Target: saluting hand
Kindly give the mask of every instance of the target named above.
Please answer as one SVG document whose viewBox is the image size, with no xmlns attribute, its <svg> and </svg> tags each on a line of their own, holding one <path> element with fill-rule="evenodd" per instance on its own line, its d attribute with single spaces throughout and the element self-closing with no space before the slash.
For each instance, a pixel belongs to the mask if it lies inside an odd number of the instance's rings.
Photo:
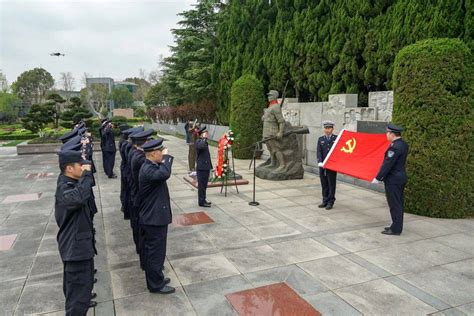
<svg viewBox="0 0 474 316">
<path fill-rule="evenodd" d="M 162 150 L 162 154 L 165 155 L 169 154 L 168 153 L 168 148 L 166 147 Z"/>
<path fill-rule="evenodd" d="M 91 171 L 91 165 L 89 164 L 83 164 L 85 165 L 81 165 L 81 169 L 84 171 Z"/>
</svg>

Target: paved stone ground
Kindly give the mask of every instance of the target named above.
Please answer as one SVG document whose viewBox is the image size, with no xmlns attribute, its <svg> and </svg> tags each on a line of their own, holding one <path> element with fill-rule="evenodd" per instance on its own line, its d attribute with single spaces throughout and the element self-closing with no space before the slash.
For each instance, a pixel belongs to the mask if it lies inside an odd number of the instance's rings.
<svg viewBox="0 0 474 316">
<path fill-rule="evenodd" d="M 95 287 L 99 304 L 89 315 L 233 315 L 237 313 L 225 298 L 226 294 L 280 282 L 284 282 L 323 315 L 423 315 L 433 313 L 437 315 L 455 315 L 474 314 L 474 220 L 440 220 L 406 214 L 405 229 L 401 237 L 380 235 L 380 230 L 390 222 L 384 195 L 338 182 L 335 208 L 329 211 L 317 209 L 320 199 L 319 178 L 308 173 L 303 180 L 273 182 L 257 179 L 257 200 L 261 203 L 259 207 L 250 207 L 252 185 L 241 186 L 239 195 L 233 187 L 226 198 L 215 188 L 207 190 L 214 207 L 201 210 L 197 205 L 197 192 L 182 179 L 186 171 L 187 148 L 183 140 L 169 136 L 168 146 L 175 158 L 172 177 L 169 182 L 174 215 L 201 211 L 205 211 L 216 223 L 181 227 L 171 226 L 169 231 L 168 252 L 165 271 L 178 292 L 165 296 L 148 293 L 133 245 L 129 223 L 123 220 L 119 205 L 120 180 L 105 179 L 97 152 L 94 159 L 98 166 L 96 195 L 99 212 L 95 219 L 99 255 L 96 260 L 98 282 Z M 10 250 L 0 250 L 0 307 L 5 315 L 44 314 L 63 315 L 62 268 L 55 238 L 57 231 L 53 210 L 55 184 L 58 171 L 56 155 L 16 156 L 12 148 L 1 149 L 0 166 L 2 177 L 0 188 L 0 236 L 18 235 Z M 237 169 L 245 178 L 252 180 L 247 161 L 236 161 Z M 32 201 L 10 202 L 19 194 L 31 194 L 15 198 L 38 198 Z M 43 173 L 36 179 L 31 173 Z"/>
</svg>

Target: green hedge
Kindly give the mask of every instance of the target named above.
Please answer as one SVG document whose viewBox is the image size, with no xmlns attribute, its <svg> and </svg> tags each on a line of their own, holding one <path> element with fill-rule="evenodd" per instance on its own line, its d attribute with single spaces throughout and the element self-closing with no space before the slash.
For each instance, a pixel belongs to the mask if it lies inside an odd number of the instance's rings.
<svg viewBox="0 0 474 316">
<path fill-rule="evenodd" d="M 406 208 L 408 212 L 435 217 L 460 218 L 474 213 L 474 170 L 473 163 L 474 141 L 474 116 L 473 105 L 474 79 L 473 54 L 460 39 L 431 39 L 418 42 L 402 49 L 396 56 L 394 67 L 394 104 L 393 121 L 405 127 L 404 137 L 410 145 L 410 150 L 407 165 L 409 180 L 406 190 Z"/>
<path fill-rule="evenodd" d="M 252 144 L 262 139 L 262 129 L 263 125 L 261 119 L 266 103 L 264 96 L 263 84 L 252 75 L 244 75 L 233 83 L 231 91 L 231 102 L 230 127 L 234 132 L 236 136 L 233 152 L 236 158 L 244 159 L 248 159 L 252 158 L 253 149 Z"/>
</svg>

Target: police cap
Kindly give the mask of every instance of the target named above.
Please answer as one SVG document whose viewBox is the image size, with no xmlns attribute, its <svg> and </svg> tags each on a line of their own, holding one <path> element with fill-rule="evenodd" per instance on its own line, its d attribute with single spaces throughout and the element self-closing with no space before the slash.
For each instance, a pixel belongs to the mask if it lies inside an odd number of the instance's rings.
<svg viewBox="0 0 474 316">
<path fill-rule="evenodd" d="M 119 128 L 121 132 L 126 131 L 124 130 L 130 129 L 130 126 L 126 124 L 122 124 L 118 126 L 120 127 Z"/>
<path fill-rule="evenodd" d="M 334 127 L 335 123 L 334 122 L 329 120 L 326 120 L 322 122 L 323 126 L 323 127 L 327 128 L 325 127 Z"/>
<path fill-rule="evenodd" d="M 162 150 L 164 148 L 163 143 L 164 139 L 162 138 L 157 138 L 159 139 L 155 139 L 147 141 L 143 146 L 142 144 L 142 149 L 146 152 L 150 152 L 158 150 Z"/>
<path fill-rule="evenodd" d="M 386 130 L 387 132 L 400 133 L 403 131 L 403 128 L 399 126 L 395 125 L 391 123 L 389 123 Z"/>
<path fill-rule="evenodd" d="M 61 165 L 73 163 L 89 164 L 91 162 L 83 159 L 80 152 L 79 151 L 67 150 L 63 150 L 58 153 L 59 159 L 59 164 Z"/>
<path fill-rule="evenodd" d="M 77 135 L 77 131 L 75 128 L 74 130 L 67 132 L 60 137 L 59 136 L 59 140 L 60 140 L 64 143 L 66 143 L 68 140 Z"/>
<path fill-rule="evenodd" d="M 131 140 L 138 140 L 136 141 L 144 140 L 148 139 L 155 131 L 152 129 L 148 129 L 148 130 L 135 133 L 129 136 L 133 139 Z"/>
</svg>

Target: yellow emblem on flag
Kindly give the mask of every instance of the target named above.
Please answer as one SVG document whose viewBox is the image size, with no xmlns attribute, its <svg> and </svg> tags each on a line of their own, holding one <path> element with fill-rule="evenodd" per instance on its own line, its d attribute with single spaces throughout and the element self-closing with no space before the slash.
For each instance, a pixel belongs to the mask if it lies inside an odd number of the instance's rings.
<svg viewBox="0 0 474 316">
<path fill-rule="evenodd" d="M 346 141 L 347 149 L 344 145 L 340 150 L 346 153 L 350 153 L 351 154 L 354 150 L 356 146 L 356 139 L 354 138 L 352 138 Z"/>
</svg>

